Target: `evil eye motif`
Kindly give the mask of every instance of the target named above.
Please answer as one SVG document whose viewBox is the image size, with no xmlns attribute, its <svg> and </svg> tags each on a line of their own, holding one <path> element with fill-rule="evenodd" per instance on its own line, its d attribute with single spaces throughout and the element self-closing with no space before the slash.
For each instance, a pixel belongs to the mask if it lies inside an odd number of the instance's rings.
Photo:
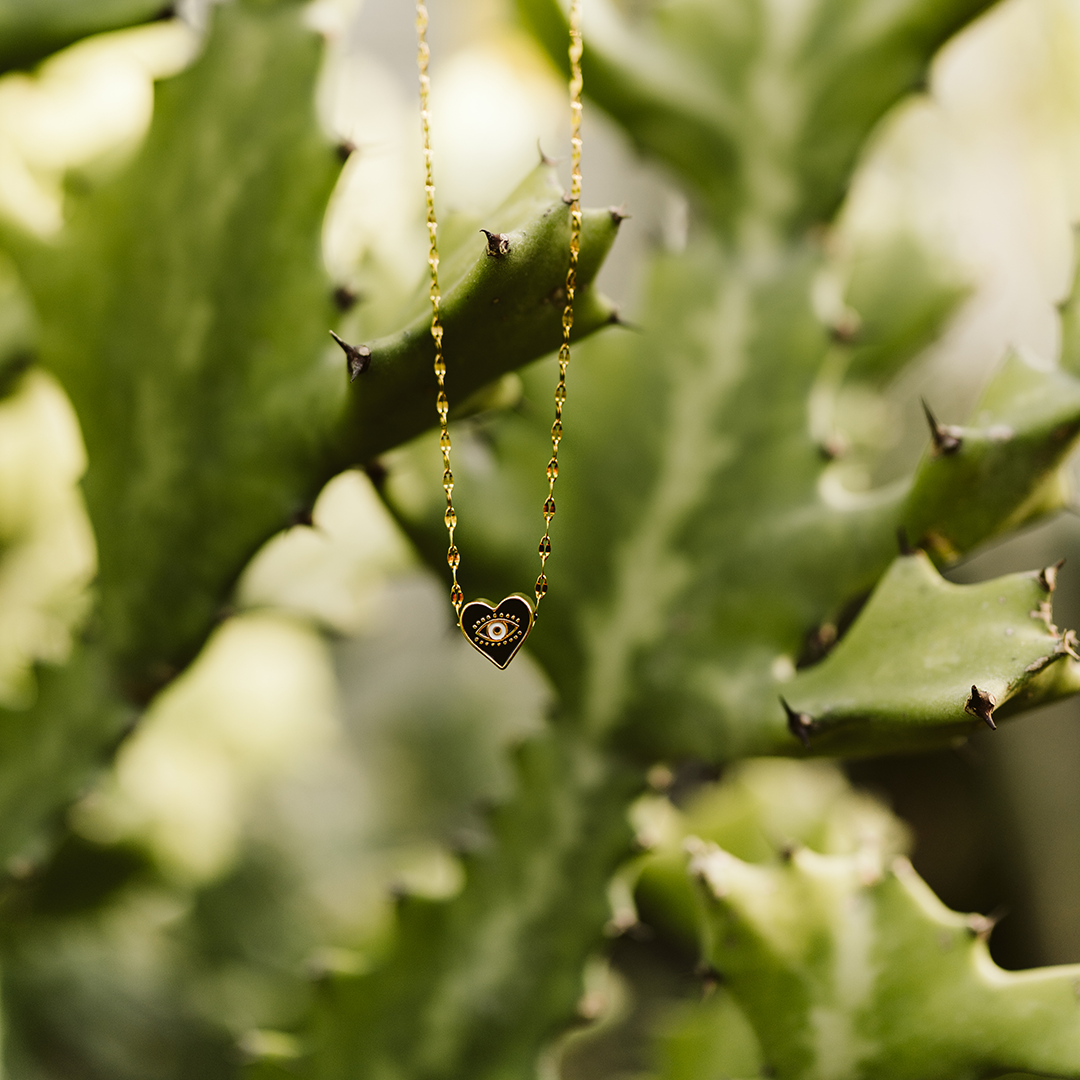
<svg viewBox="0 0 1080 1080">
<path fill-rule="evenodd" d="M 505 617 L 494 617 L 482 621 L 473 629 L 477 637 L 494 644 L 506 644 L 512 641 L 520 631 L 520 626 L 516 619 Z"/>
<path fill-rule="evenodd" d="M 528 599 L 520 594 L 513 594 L 496 605 L 484 600 L 472 601 L 464 606 L 461 612 L 461 629 L 467 640 L 497 666 L 503 669 L 508 665 L 531 629 L 534 615 L 532 606 Z"/>
</svg>

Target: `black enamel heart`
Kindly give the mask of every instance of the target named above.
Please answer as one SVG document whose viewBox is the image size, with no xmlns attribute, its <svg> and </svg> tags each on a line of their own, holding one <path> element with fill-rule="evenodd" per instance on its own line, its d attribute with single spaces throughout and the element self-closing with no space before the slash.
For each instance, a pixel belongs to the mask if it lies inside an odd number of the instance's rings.
<svg viewBox="0 0 1080 1080">
<path fill-rule="evenodd" d="M 512 594 L 495 605 L 484 599 L 473 600 L 461 609 L 461 629 L 467 640 L 479 651 L 500 669 L 505 669 L 515 655 L 531 629 L 534 616 L 532 605 L 523 594 Z"/>
</svg>

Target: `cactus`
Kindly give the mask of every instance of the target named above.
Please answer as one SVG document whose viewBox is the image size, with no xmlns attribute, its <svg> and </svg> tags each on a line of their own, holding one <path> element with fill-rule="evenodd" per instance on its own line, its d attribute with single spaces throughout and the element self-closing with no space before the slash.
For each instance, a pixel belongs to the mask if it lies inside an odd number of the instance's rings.
<svg viewBox="0 0 1080 1080">
<path fill-rule="evenodd" d="M 580 992 L 580 966 L 607 914 L 605 887 L 630 838 L 622 812 L 638 781 L 632 768 L 614 768 L 574 736 L 554 736 L 528 744 L 518 755 L 518 797 L 492 816 L 493 848 L 465 859 L 469 886 L 450 902 L 402 898 L 391 953 L 372 974 L 334 977 L 323 993 L 309 1039 L 319 1050 L 308 1063 L 307 1074 L 325 1078 L 386 1073 L 405 1076 L 528 1075 L 540 1045 L 574 1020 Z"/>
<path fill-rule="evenodd" d="M 504 246 L 482 248 L 475 220 L 459 213 L 444 228 L 450 242 L 441 244 L 440 280 L 446 293 L 441 309 L 447 340 L 448 386 L 459 406 L 498 377 L 559 345 L 559 323 L 552 317 L 569 239 L 568 215 L 558 211 L 563 195 L 552 163 L 543 161 L 485 221 Z M 430 337 L 430 312 L 424 296 L 403 318 L 405 328 L 370 343 L 365 393 L 355 395 L 349 415 L 350 451 L 365 462 L 431 426 L 432 403 L 431 371 L 434 353 Z M 586 210 L 583 215 L 580 275 L 583 284 L 574 313 L 579 338 L 619 320 L 615 306 L 589 286 L 613 243 L 622 217 L 616 210 Z"/>
<path fill-rule="evenodd" d="M 961 294 L 908 240 L 866 255 L 845 296 L 858 327 L 823 325 L 811 303 L 812 284 L 828 260 L 803 227 L 839 201 L 853 159 L 843 145 L 864 136 L 873 118 L 858 114 L 836 138 L 827 170 L 817 158 L 819 116 L 862 77 L 857 65 L 822 65 L 805 122 L 785 146 L 769 145 L 770 116 L 743 122 L 734 172 L 757 175 L 761 155 L 777 155 L 797 181 L 782 205 L 762 207 L 754 190 L 719 169 L 721 136 L 700 135 L 701 114 L 713 101 L 671 104 L 681 83 L 656 76 L 724 54 L 725 22 L 713 51 L 672 33 L 667 63 L 654 52 L 667 27 L 638 35 L 643 51 L 601 24 L 591 37 L 593 93 L 643 147 L 662 156 L 702 192 L 714 228 L 679 253 L 654 257 L 641 335 L 610 333 L 581 347 L 572 373 L 548 599 L 529 645 L 560 692 L 559 722 L 639 759 L 728 761 L 751 754 L 868 754 L 945 745 L 1021 708 L 1073 692 L 1077 669 L 1072 636 L 1055 628 L 1048 610 L 1054 569 L 963 587 L 947 584 L 936 570 L 1002 534 L 1066 505 L 1061 467 L 1077 436 L 1077 385 L 1065 364 L 1050 373 L 1015 354 L 1006 358 L 964 428 L 943 424 L 931 411 L 927 451 L 908 474 L 866 490 L 881 451 L 845 426 L 845 394 L 881 392 L 937 334 Z M 543 499 L 535 464 L 543 455 L 543 412 L 486 418 L 478 432 L 500 471 L 457 469 L 456 500 L 466 592 L 502 596 L 528 577 L 532 513 Z M 880 42 L 859 36 L 860 49 L 882 66 L 880 110 L 915 82 L 933 47 L 975 8 L 911 5 L 877 26 Z M 430 448 L 419 446 L 388 457 L 387 499 L 434 567 L 442 563 L 437 474 Z M 807 50 L 842 56 L 855 29 L 824 5 L 804 29 Z M 700 39 L 714 32 L 713 4 L 665 9 L 663 18 L 691 20 Z M 553 4 L 527 3 L 521 7 L 552 45 L 562 38 Z M 550 376 L 541 370 L 526 374 L 527 400 L 543 402 Z M 850 609 L 871 598 L 825 660 Z M 665 141 L 677 121 L 700 134 Z M 723 176 L 723 198 L 705 188 Z M 779 61 L 763 47 L 762 69 Z M 895 281 L 911 282 L 897 304 Z M 446 1061 L 433 1075 L 455 1075 Z"/>
<path fill-rule="evenodd" d="M 720 231 L 745 241 L 754 227 L 778 228 L 789 236 L 831 217 L 838 206 L 861 147 L 877 120 L 899 97 L 923 84 L 929 58 L 946 39 L 990 6 L 988 0 L 952 0 L 944 5 L 908 0 L 873 16 L 865 5 L 814 4 L 797 27 L 786 25 L 782 15 L 758 4 L 714 3 L 698 0 L 647 9 L 631 23 L 607 0 L 599 0 L 592 10 L 595 23 L 586 27 L 585 79 L 595 100 L 624 126 L 638 148 L 675 168 L 701 195 Z M 561 66 L 565 26 L 554 0 L 517 0 L 520 13 Z"/>
<path fill-rule="evenodd" d="M 1047 598 L 1052 588 L 1054 568 L 1035 574 L 1020 574 L 975 585 L 958 586 L 941 579 L 923 551 L 895 561 L 844 638 L 821 663 L 799 674 L 790 684 L 789 726 L 806 745 L 835 752 L 858 752 L 872 729 L 879 728 L 899 745 L 918 746 L 927 720 L 934 726 L 933 741 L 939 741 L 951 717 L 956 736 L 966 734 L 974 717 L 994 728 L 994 709 L 1018 698 L 1026 704 L 1043 699 L 1048 683 L 1053 693 L 1070 692 L 1078 673 L 1071 632 L 1062 633 L 1050 622 Z M 962 645 L 955 640 L 955 630 L 934 646 L 939 627 L 968 626 Z M 856 739 L 845 746 L 844 729 L 858 731 Z M 905 646 L 918 641 L 914 651 Z"/>
<path fill-rule="evenodd" d="M 729 1014 L 736 1008 L 751 1024 L 761 1057 L 753 1074 L 786 1077 L 922 1076 L 929 1077 L 994 1076 L 1010 1071 L 1072 1076 L 1080 1053 L 1080 1029 L 1075 1020 L 1078 965 L 1024 972 L 1004 972 L 993 963 L 986 947 L 993 920 L 951 912 L 935 897 L 904 856 L 905 832 L 884 808 L 848 789 L 841 776 L 826 767 L 762 761 L 746 763 L 720 786 L 702 791 L 684 815 L 669 808 L 641 805 L 637 816 L 655 850 L 638 861 L 636 894 L 652 923 L 682 941 L 694 936 L 726 989 L 719 1002 L 680 1017 L 667 1039 L 691 1041 L 706 1009 Z M 727 1049 L 720 1047 L 692 1073 L 671 1065 L 664 1078 L 713 1075 Z M 725 1023 L 737 1029 L 739 1014 Z"/>
<path fill-rule="evenodd" d="M 457 859 L 462 888 L 441 900 L 400 892 L 390 926 L 366 943 L 367 963 L 323 965 L 315 987 L 276 973 L 299 1005 L 244 1018 L 261 1029 L 245 1042 L 250 1077 L 523 1078 L 569 1049 L 587 966 L 612 934 L 646 926 L 676 949 L 703 958 L 727 980 L 712 996 L 673 993 L 662 1025 L 638 1032 L 650 1070 L 668 1080 L 714 1077 L 979 1076 L 1019 1068 L 1080 1077 L 1072 970 L 1007 975 L 990 964 L 983 923 L 946 913 L 903 860 L 904 829 L 819 761 L 737 766 L 683 816 L 666 798 L 635 802 L 654 763 L 694 758 L 717 768 L 747 757 L 859 756 L 944 746 L 1080 688 L 1076 635 L 1053 622 L 1054 566 L 961 586 L 941 576 L 950 563 L 1066 505 L 1063 463 L 1080 435 L 1080 274 L 1063 306 L 1059 364 L 1007 355 L 963 427 L 926 402 L 926 453 L 901 469 L 857 413 L 870 404 L 888 429 L 908 420 L 889 395 L 894 382 L 941 333 L 965 292 L 912 238 L 899 237 L 839 262 L 824 240 L 870 132 L 893 105 L 921 84 L 935 50 L 990 5 L 986 0 L 811 2 L 801 22 L 758 0 L 684 0 L 627 17 L 589 0 L 585 86 L 643 152 L 665 164 L 698 202 L 687 249 L 652 255 L 639 330 L 627 329 L 592 283 L 620 228 L 620 211 L 586 211 L 549 593 L 528 648 L 554 692 L 551 722 L 515 750 L 514 790 L 488 815 L 489 836 Z M 115 178 L 72 186 L 64 229 L 47 242 L 3 225 L 0 271 L 0 378 L 18 392 L 30 350 L 72 401 L 88 448 L 84 492 L 99 562 L 92 609 L 66 663 L 40 653 L 29 698 L 0 709 L 0 854 L 17 868 L 48 859 L 61 815 L 162 690 L 190 665 L 231 603 L 243 567 L 269 538 L 308 518 L 317 492 L 344 468 L 367 465 L 389 510 L 436 573 L 446 572 L 438 451 L 428 432 L 437 412 L 425 291 L 337 313 L 318 249 L 323 217 L 342 164 L 314 122 L 312 99 L 321 50 L 293 0 L 239 0 L 214 12 L 204 53 L 161 87 L 147 141 Z M 534 580 L 550 435 L 550 362 L 522 370 L 518 408 L 493 408 L 492 383 L 556 348 L 570 229 L 553 167 L 545 161 L 490 215 L 442 218 L 442 280 L 463 580 L 469 595 L 507 595 Z M 118 850 L 61 843 L 38 879 L 11 888 L 5 983 L 33 989 L 18 923 L 81 858 L 99 870 Z M 83 6 L 42 4 L 5 63 L 28 62 L 77 34 L 146 17 L 139 3 L 101 6 L 92 25 L 60 17 Z M 197 932 L 214 889 L 189 887 L 188 960 L 169 970 L 182 985 L 222 944 Z M 560 63 L 566 28 L 556 0 L 518 0 L 521 18 Z M 269 889 L 243 892 L 245 917 L 278 916 L 289 906 Z M 826 313 L 814 294 L 827 278 L 846 278 L 843 302 Z M 204 1045 L 227 1076 L 224 1020 Z M 964 1026 L 941 1023 L 941 1001 L 963 1000 Z M 443 693 L 428 706 L 435 723 L 453 708 Z M 786 795 L 809 791 L 810 812 Z"/>
<path fill-rule="evenodd" d="M 12 810 L 0 849 L 11 855 L 43 818 L 25 797 L 20 756 L 45 764 L 60 724 L 87 749 L 63 764 L 74 780 L 31 783 L 54 807 L 75 792 L 123 729 L 124 700 L 142 705 L 191 660 L 220 616 L 240 571 L 262 543 L 305 513 L 328 478 L 430 425 L 435 397 L 421 319 L 371 346 L 371 370 L 349 387 L 341 354 L 326 332 L 335 316 L 317 245 L 322 217 L 341 164 L 314 124 L 311 94 L 320 52 L 315 36 L 301 29 L 296 4 L 230 7 L 218 13 L 207 51 L 192 68 L 161 87 L 152 130 L 137 159 L 122 176 L 78 199 L 60 240 L 46 245 L 9 231 L 8 242 L 41 319 L 40 363 L 58 378 L 78 412 L 90 460 L 84 486 L 98 551 L 98 607 L 80 657 L 66 670 L 42 672 L 44 690 L 30 713 L 16 713 L 4 728 L 23 748 L 5 757 Z M 546 300 L 565 275 L 562 234 L 570 227 L 549 168 L 540 168 L 491 219 L 513 236 L 505 259 L 490 259 L 480 235 L 450 254 L 446 283 L 448 359 L 462 374 L 452 385 L 467 392 L 544 352 L 559 340 L 558 314 Z M 604 211 L 589 214 L 582 251 L 583 334 L 612 319 L 614 308 L 587 288 L 617 232 L 618 219 Z M 454 333 L 497 299 L 503 304 L 498 331 L 507 348 L 490 350 L 491 324 L 479 337 Z"/>
<path fill-rule="evenodd" d="M 730 282 L 718 252 L 662 258 L 654 280 L 654 307 L 644 320 L 657 337 L 604 338 L 582 357 L 572 394 L 586 430 L 567 434 L 570 458 L 558 507 L 566 531 L 555 537 L 557 581 L 532 647 L 586 727 L 601 735 L 620 728 L 639 751 L 661 759 L 692 755 L 714 760 L 753 754 L 798 752 L 781 699 L 800 709 L 798 680 L 821 678 L 808 672 L 792 680 L 808 639 L 835 628 L 846 608 L 865 594 L 895 558 L 898 528 L 939 558 L 969 551 L 994 534 L 1003 519 L 1017 525 L 1064 503 L 1057 469 L 1075 438 L 1075 384 L 1067 373 L 1040 374 L 1013 356 L 991 383 L 977 412 L 984 430 L 967 432 L 957 452 L 943 456 L 931 448 L 912 476 L 864 493 L 845 488 L 845 472 L 865 469 L 854 448 L 850 459 L 827 460 L 799 412 L 835 349 L 809 308 L 809 286 L 817 258 L 799 246 L 777 283 Z M 507 445 L 501 482 L 483 487 L 460 467 L 461 550 L 483 553 L 489 564 L 475 569 L 478 593 L 504 595 L 527 571 L 531 520 L 522 511 L 499 531 L 499 548 L 483 525 L 532 486 L 543 426 L 513 415 L 490 424 L 485 437 L 498 450 Z M 410 528 L 436 560 L 441 540 L 431 518 L 440 490 L 432 484 L 427 504 L 414 510 Z M 874 722 L 858 736 L 862 753 L 893 748 L 910 736 Z M 920 744 L 945 743 L 958 733 L 945 719 L 936 702 L 936 734 L 918 733 Z M 418 458 L 401 462 L 412 488 L 433 470 Z M 1000 470 L 1001 433 L 1007 429 L 1014 454 L 1007 474 Z M 1000 389 L 1019 386 L 1016 415 L 1000 407 Z M 866 335 L 881 321 L 866 298 Z M 1045 700 L 1056 693 L 1048 682 L 1045 691 L 1032 686 L 1030 700 Z M 745 344 L 727 340 L 740 325 L 748 328 Z M 763 429 L 770 417 L 788 429 L 781 435 Z M 610 548 L 591 542 L 597 534 L 612 537 Z M 879 636 L 876 647 L 888 651 L 894 644 Z M 663 354 L 662 369 L 646 366 Z M 871 337 L 859 349 L 882 346 Z M 876 703 L 887 712 L 887 692 Z M 926 608 L 928 628 L 937 616 Z"/>
<path fill-rule="evenodd" d="M 983 917 L 963 917 L 947 910 L 901 857 L 886 869 L 872 868 L 856 856 L 818 856 L 806 849 L 794 853 L 787 868 L 754 868 L 719 849 L 703 849 L 692 865 L 717 902 L 708 923 L 714 942 L 706 954 L 730 979 L 734 994 L 747 1011 L 779 1076 L 975 1077 L 1018 1071 L 1068 1075 L 1075 1070 L 1080 1044 L 1075 1015 L 1078 965 L 1019 973 L 1004 972 L 988 957 Z"/>
</svg>

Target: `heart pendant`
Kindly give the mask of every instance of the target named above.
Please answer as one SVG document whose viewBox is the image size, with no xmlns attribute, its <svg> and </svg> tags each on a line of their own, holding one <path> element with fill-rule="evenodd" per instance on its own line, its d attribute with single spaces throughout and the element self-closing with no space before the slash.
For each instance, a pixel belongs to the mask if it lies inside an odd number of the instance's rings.
<svg viewBox="0 0 1080 1080">
<path fill-rule="evenodd" d="M 465 637 L 475 648 L 500 669 L 505 669 L 514 657 L 530 631 L 534 620 L 534 611 L 531 603 L 523 594 L 515 593 L 505 598 L 497 606 L 484 599 L 473 600 L 462 607 L 460 626 Z"/>
</svg>

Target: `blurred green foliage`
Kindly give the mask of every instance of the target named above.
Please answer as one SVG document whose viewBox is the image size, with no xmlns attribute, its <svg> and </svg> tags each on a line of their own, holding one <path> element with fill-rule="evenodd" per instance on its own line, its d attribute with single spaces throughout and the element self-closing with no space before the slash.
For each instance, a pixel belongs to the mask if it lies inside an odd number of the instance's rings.
<svg viewBox="0 0 1080 1080">
<path fill-rule="evenodd" d="M 0 269 L 0 374 L 13 396 L 46 371 L 74 406 L 88 455 L 82 489 L 98 555 L 92 594 L 70 650 L 37 648 L 27 692 L 0 707 L 0 938 L 7 1072 L 12 1078 L 347 1077 L 724 1077 L 991 1076 L 1012 1068 L 1080 1076 L 1074 968 L 1007 976 L 988 959 L 988 922 L 948 913 L 904 861 L 905 829 L 827 764 L 746 757 L 862 756 L 953 745 L 991 721 L 1076 692 L 1076 637 L 1053 624 L 1054 569 L 954 585 L 940 571 L 985 544 L 1066 506 L 1065 462 L 1080 433 L 1078 283 L 1063 307 L 1060 364 L 1008 355 L 962 428 L 935 421 L 922 460 L 898 471 L 862 410 L 888 416 L 887 395 L 944 328 L 966 293 L 914 239 L 902 235 L 858 253 L 830 310 L 820 286 L 841 273 L 826 238 L 871 131 L 924 77 L 936 50 L 989 5 L 983 0 L 813 0 L 796 20 L 763 0 L 680 0 L 622 8 L 587 0 L 585 87 L 642 151 L 664 164 L 696 202 L 686 249 L 651 254 L 638 329 L 619 327 L 615 307 L 593 285 L 624 215 L 586 210 L 551 589 L 525 659 L 504 676 L 483 670 L 448 630 L 443 590 L 413 564 L 373 600 L 366 632 L 333 643 L 338 728 L 311 693 L 306 733 L 317 768 L 260 797 L 243 840 L 198 832 L 205 805 L 234 799 L 223 762 L 258 750 L 264 763 L 302 755 L 273 725 L 290 676 L 274 638 L 273 614 L 234 616 L 233 604 L 290 606 L 260 585 L 273 558 L 330 562 L 331 541 L 295 523 L 321 520 L 342 470 L 363 465 L 417 555 L 445 574 L 442 509 L 425 289 L 341 313 L 319 252 L 324 219 L 349 146 L 336 153 L 314 117 L 322 47 L 298 1 L 238 0 L 213 10 L 199 57 L 159 87 L 147 138 L 109 177 L 70 179 L 61 231 L 45 239 L 4 223 Z M 464 583 L 469 594 L 506 595 L 532 579 L 550 421 L 550 360 L 492 386 L 557 346 L 569 216 L 553 166 L 545 161 L 492 212 L 443 216 L 442 276 Z M 25 66 L 83 35 L 156 16 L 155 5 L 0 4 L 0 62 Z M 133 784 L 150 806 L 187 766 L 200 780 L 171 834 L 173 865 L 146 838 L 153 828 L 115 794 Z M 208 669 L 245 662 L 228 629 L 243 626 L 268 657 L 251 725 Z M 520 20 L 561 65 L 566 26 L 555 0 L 518 0 Z M 374 325 L 366 371 L 350 373 L 327 329 L 349 336 Z M 489 256 L 479 225 L 509 236 L 509 253 Z M 122 744 L 121 764 L 70 811 Z M 202 725 L 202 751 L 167 739 Z"/>
<path fill-rule="evenodd" d="M 170 8 L 158 0 L 4 0 L 0 7 L 0 70 L 30 67 L 53 52 L 86 36 L 138 23 L 148 18 L 168 14 Z"/>
</svg>

